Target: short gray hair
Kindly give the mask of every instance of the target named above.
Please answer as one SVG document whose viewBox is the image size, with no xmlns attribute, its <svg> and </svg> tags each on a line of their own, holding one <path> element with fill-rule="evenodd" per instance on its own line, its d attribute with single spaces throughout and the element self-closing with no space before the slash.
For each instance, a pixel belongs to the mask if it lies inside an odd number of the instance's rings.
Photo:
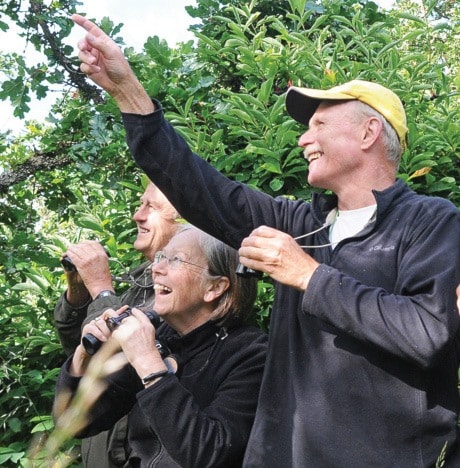
<svg viewBox="0 0 460 468">
<path fill-rule="evenodd" d="M 382 136 L 383 142 L 387 155 L 387 159 L 395 165 L 396 170 L 398 169 L 403 151 L 399 138 L 396 131 L 386 119 L 383 115 L 370 106 L 360 101 L 356 100 L 356 104 L 357 118 L 375 117 L 381 121 L 383 126 L 383 131 Z"/>
</svg>

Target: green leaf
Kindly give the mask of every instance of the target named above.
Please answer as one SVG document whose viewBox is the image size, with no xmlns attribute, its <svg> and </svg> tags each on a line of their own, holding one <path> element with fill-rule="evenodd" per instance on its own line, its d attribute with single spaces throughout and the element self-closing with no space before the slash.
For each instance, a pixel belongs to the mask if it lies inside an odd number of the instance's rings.
<svg viewBox="0 0 460 468">
<path fill-rule="evenodd" d="M 263 82 L 260 88 L 260 90 L 257 96 L 258 100 L 264 103 L 268 103 L 269 100 L 273 91 L 273 79 L 271 79 Z"/>
<path fill-rule="evenodd" d="M 12 286 L 12 289 L 16 291 L 25 291 L 33 293 L 39 293 L 43 290 L 36 284 L 30 283 L 19 283 L 17 284 Z"/>
<path fill-rule="evenodd" d="M 397 11 L 399 12 L 395 13 L 395 16 L 400 19 L 405 19 L 416 22 L 416 23 L 420 23 L 421 25 L 425 25 L 425 22 L 420 18 L 416 16 L 406 12 L 401 11 Z"/>
<path fill-rule="evenodd" d="M 32 428 L 31 433 L 44 432 L 48 432 L 54 429 L 54 423 L 52 417 L 47 415 L 48 416 L 39 416 L 32 418 L 31 417 L 31 422 L 39 422 L 34 426 Z"/>
<path fill-rule="evenodd" d="M 284 183 L 282 179 L 278 178 L 274 178 L 270 183 L 270 186 L 273 191 L 276 192 L 280 191 L 284 185 Z"/>
</svg>

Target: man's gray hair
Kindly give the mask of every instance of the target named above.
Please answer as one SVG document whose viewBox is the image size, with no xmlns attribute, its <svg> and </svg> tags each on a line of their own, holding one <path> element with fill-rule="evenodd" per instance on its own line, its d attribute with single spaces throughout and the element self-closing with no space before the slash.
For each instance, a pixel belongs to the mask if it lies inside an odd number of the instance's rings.
<svg viewBox="0 0 460 468">
<path fill-rule="evenodd" d="M 384 116 L 370 106 L 360 101 L 356 101 L 356 109 L 358 113 L 357 117 L 359 118 L 374 117 L 380 120 L 383 126 L 383 133 L 382 135 L 384 147 L 386 148 L 387 156 L 388 160 L 392 162 L 395 166 L 396 170 L 398 169 L 403 151 L 399 138 L 395 130 L 385 118 Z"/>
</svg>

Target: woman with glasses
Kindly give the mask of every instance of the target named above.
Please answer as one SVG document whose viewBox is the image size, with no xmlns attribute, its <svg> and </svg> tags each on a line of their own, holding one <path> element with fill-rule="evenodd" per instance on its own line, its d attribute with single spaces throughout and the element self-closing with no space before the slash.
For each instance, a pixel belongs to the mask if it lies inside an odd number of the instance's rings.
<svg viewBox="0 0 460 468">
<path fill-rule="evenodd" d="M 123 415 L 129 413 L 128 423 L 129 459 L 127 467 L 155 466 L 168 467 L 240 467 L 255 413 L 259 388 L 266 356 L 267 336 L 255 327 L 244 324 L 253 310 L 257 286 L 255 278 L 238 277 L 235 272 L 239 261 L 237 251 L 194 227 L 186 226 L 175 235 L 161 252 L 155 255 L 152 272 L 155 295 L 155 311 L 164 321 L 156 330 L 144 313 L 136 309 L 111 332 L 107 326 L 106 319 L 120 315 L 127 307 L 114 311 L 109 309 L 103 315 L 85 326 L 83 335 L 90 333 L 102 341 L 115 340 L 130 364 L 108 377 L 108 387 L 95 404 L 90 413 L 90 423 L 78 436 L 90 436 L 109 427 Z M 57 387 L 58 392 L 66 389 L 74 393 L 92 358 L 80 344 L 62 368 Z M 170 355 L 164 358 L 155 342 L 160 342 Z"/>
</svg>

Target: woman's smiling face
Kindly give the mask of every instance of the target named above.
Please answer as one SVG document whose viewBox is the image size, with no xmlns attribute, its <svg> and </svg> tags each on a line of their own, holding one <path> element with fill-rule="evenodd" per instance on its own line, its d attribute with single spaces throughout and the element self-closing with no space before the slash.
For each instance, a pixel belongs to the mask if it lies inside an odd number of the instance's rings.
<svg viewBox="0 0 460 468">
<path fill-rule="evenodd" d="M 209 289 L 212 283 L 206 276 L 207 262 L 199 244 L 199 230 L 191 229 L 179 233 L 172 238 L 158 258 L 158 262 L 154 262 L 152 271 L 155 293 L 155 311 L 178 332 L 183 334 L 208 320 L 213 308 L 211 303 L 207 300 Z"/>
</svg>

